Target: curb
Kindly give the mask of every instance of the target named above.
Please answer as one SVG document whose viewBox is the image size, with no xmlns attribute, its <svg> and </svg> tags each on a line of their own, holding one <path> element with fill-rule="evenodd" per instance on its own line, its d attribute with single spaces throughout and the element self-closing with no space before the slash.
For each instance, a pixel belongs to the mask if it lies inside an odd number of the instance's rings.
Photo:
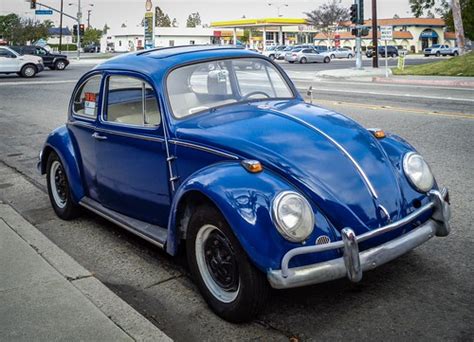
<svg viewBox="0 0 474 342">
<path fill-rule="evenodd" d="M 454 87 L 467 88 L 474 88 L 474 82 L 470 81 L 441 80 L 419 80 L 413 79 L 391 78 L 373 77 L 372 82 L 377 83 L 401 84 L 414 85 L 420 85 L 443 86 Z"/>
<path fill-rule="evenodd" d="M 30 245 L 37 253 L 61 275 L 65 278 L 85 297 L 104 314 L 117 326 L 136 341 L 172 341 L 169 337 L 104 285 L 89 271 L 79 264 L 70 256 L 57 246 L 13 209 L 11 206 L 0 201 L 0 215 L 8 224 L 14 232 Z"/>
</svg>

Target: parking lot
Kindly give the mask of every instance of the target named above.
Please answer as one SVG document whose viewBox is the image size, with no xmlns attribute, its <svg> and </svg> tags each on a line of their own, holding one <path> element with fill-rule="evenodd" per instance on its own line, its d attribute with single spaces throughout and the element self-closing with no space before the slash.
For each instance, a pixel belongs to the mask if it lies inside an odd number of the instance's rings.
<svg viewBox="0 0 474 342">
<path fill-rule="evenodd" d="M 215 316 L 206 306 L 189 277 L 184 255 L 173 259 L 150 244 L 93 214 L 86 214 L 82 218 L 69 222 L 59 220 L 54 214 L 45 191 L 45 180 L 36 173 L 37 155 L 47 134 L 66 120 L 66 111 L 72 90 L 80 76 L 93 67 L 94 62 L 73 63 L 63 72 L 47 70 L 34 79 L 23 79 L 16 76 L 0 76 L 0 200 L 8 203 L 56 244 L 89 270 L 113 291 L 175 340 L 287 340 L 293 336 L 303 340 L 470 340 L 474 334 L 474 284 L 474 267 L 470 261 L 473 256 L 474 233 L 470 226 L 473 220 L 474 110 L 474 91 L 466 88 L 387 84 L 337 79 L 331 80 L 314 78 L 317 71 L 330 68 L 348 68 L 354 64 L 354 60 L 339 60 L 326 64 L 281 64 L 303 94 L 310 84 L 314 90 L 314 103 L 352 117 L 366 127 L 379 127 L 402 136 L 412 143 L 429 162 L 439 183 L 450 188 L 453 214 L 452 235 L 443 239 L 434 239 L 397 260 L 365 274 L 363 280 L 356 285 L 344 280 L 298 289 L 274 291 L 267 307 L 255 322 L 242 325 L 229 324 Z M 407 64 L 424 63 L 427 59 L 421 57 L 407 59 Z M 372 62 L 364 58 L 364 67 Z M 397 59 L 392 59 L 389 64 L 394 65 Z"/>
</svg>

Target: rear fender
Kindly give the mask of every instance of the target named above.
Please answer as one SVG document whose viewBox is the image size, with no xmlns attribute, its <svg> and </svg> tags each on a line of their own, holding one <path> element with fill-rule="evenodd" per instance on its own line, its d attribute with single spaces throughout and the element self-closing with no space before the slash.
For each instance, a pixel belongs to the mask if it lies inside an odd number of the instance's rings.
<svg viewBox="0 0 474 342">
<path fill-rule="evenodd" d="M 66 126 L 61 126 L 49 134 L 44 145 L 40 155 L 40 159 L 38 164 L 38 168 L 41 174 L 46 174 L 47 163 L 50 153 L 54 151 L 59 157 L 64 167 L 70 186 L 73 200 L 78 203 L 85 195 L 82 183 L 80 170 L 73 142 Z"/>
<path fill-rule="evenodd" d="M 271 216 L 272 199 L 280 192 L 288 190 L 299 191 L 281 177 L 268 170 L 257 173 L 249 173 L 239 163 L 234 161 L 214 164 L 191 175 L 178 189 L 173 200 L 169 221 L 168 229 L 167 252 L 173 255 L 177 253 L 180 240 L 186 233 L 188 219 L 184 226 L 179 222 L 177 217 L 185 202 L 186 194 L 196 192 L 210 200 L 224 216 L 245 251 L 254 264 L 261 270 L 265 272 L 270 269 L 279 269 L 282 257 L 288 250 L 304 245 L 300 243 L 293 243 L 286 240 L 280 235 L 274 225 Z M 331 241 L 335 239 L 334 231 L 320 211 L 313 207 L 317 224 L 313 232 L 306 242 L 313 243 L 321 235 L 330 235 Z M 333 251 L 326 253 L 321 253 L 316 257 L 321 261 L 337 257 L 337 252 Z M 296 264 L 304 264 L 314 262 L 314 255 L 295 260 Z"/>
</svg>

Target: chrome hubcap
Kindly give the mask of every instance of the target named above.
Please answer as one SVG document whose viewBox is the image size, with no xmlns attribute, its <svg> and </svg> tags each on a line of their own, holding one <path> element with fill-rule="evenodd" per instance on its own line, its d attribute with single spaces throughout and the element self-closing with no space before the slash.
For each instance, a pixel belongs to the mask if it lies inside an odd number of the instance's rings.
<svg viewBox="0 0 474 342">
<path fill-rule="evenodd" d="M 236 257 L 230 242 L 222 232 L 216 227 L 212 225 L 204 225 L 199 231 L 197 235 L 195 245 L 196 260 L 201 275 L 206 286 L 213 295 L 215 297 L 222 302 L 229 303 L 235 300 L 239 292 L 240 286 L 240 282 Z"/>
<path fill-rule="evenodd" d="M 57 65 L 57 69 L 62 70 L 66 67 L 65 66 L 64 62 L 58 62 Z"/>
<path fill-rule="evenodd" d="M 34 74 L 34 69 L 31 67 L 29 67 L 25 69 L 25 75 L 28 76 L 33 76 Z"/>
<path fill-rule="evenodd" d="M 65 174 L 62 166 L 59 161 L 54 161 L 51 166 L 50 177 L 50 183 L 52 195 L 54 200 L 56 204 L 59 208 L 63 208 L 66 206 L 67 198 L 67 182 Z"/>
</svg>

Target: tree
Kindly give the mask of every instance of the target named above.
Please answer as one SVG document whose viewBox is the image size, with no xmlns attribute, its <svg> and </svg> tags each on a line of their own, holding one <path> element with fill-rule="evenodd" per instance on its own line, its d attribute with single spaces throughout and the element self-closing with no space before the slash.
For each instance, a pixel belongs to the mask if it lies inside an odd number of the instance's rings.
<svg viewBox="0 0 474 342">
<path fill-rule="evenodd" d="M 460 3 L 462 14 L 462 19 L 464 30 L 465 36 L 471 40 L 474 40 L 474 0 L 461 0 Z M 447 27 L 449 31 L 453 32 L 455 31 L 453 15 L 452 11 L 449 4 L 447 0 L 443 0 L 440 7 L 437 11 L 443 18 L 445 20 Z"/>
<path fill-rule="evenodd" d="M 324 4 L 317 9 L 310 12 L 305 12 L 307 19 L 308 24 L 312 25 L 325 34 L 327 38 L 332 40 L 334 36 L 334 31 L 336 26 L 348 20 L 350 16 L 350 10 L 344 6 L 341 6 L 341 0 L 329 0 Z"/>
<path fill-rule="evenodd" d="M 162 11 L 160 7 L 156 6 L 155 9 L 155 26 L 158 27 L 171 27 L 172 25 L 171 20 L 168 14 L 166 14 Z"/>
<path fill-rule="evenodd" d="M 186 24 L 186 27 L 196 27 L 201 25 L 201 20 L 199 12 L 195 12 L 193 13 L 192 13 L 188 16 Z"/>
<path fill-rule="evenodd" d="M 428 11 L 433 8 L 435 4 L 435 0 L 409 0 L 409 3 L 411 11 L 416 18 L 418 18 L 424 15 L 425 11 Z"/>
<path fill-rule="evenodd" d="M 11 13 L 13 14 L 4 15 L 0 16 L 0 34 L 6 41 L 13 42 L 18 39 L 22 27 L 21 23 L 21 19 L 18 15 Z"/>
<path fill-rule="evenodd" d="M 92 28 L 87 28 L 84 33 L 83 40 L 84 45 L 95 44 L 99 43 L 103 33 L 101 30 Z"/>
</svg>

